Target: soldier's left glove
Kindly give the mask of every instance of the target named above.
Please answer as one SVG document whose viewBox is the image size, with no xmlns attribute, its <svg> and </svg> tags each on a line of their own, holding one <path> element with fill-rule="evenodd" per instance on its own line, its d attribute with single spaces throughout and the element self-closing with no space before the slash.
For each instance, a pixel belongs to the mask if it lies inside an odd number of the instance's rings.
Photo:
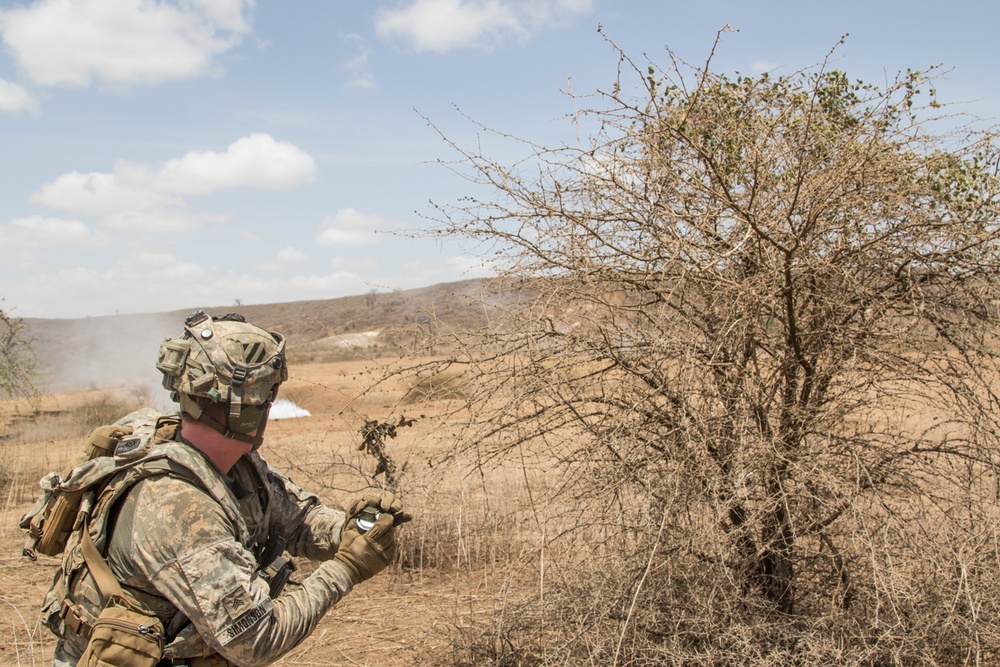
<svg viewBox="0 0 1000 667">
<path fill-rule="evenodd" d="M 355 517 L 343 531 L 340 548 L 334 558 L 346 565 L 354 585 L 370 578 L 387 567 L 396 553 L 394 529 L 394 515 L 385 511 L 375 522 L 374 526 L 363 534 L 358 531 Z"/>
</svg>

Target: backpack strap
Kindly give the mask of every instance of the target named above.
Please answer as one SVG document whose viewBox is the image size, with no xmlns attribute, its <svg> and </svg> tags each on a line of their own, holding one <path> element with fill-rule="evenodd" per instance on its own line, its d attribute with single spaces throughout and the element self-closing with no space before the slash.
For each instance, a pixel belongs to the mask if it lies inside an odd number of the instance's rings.
<svg viewBox="0 0 1000 667">
<path fill-rule="evenodd" d="M 90 535 L 90 522 L 88 518 L 81 527 L 80 549 L 86 565 L 104 601 L 105 606 L 119 605 L 140 613 L 144 613 L 135 601 L 134 597 L 124 591 L 106 559 L 100 552 Z M 67 588 L 62 596 L 63 600 L 59 614 L 72 630 L 88 640 L 93 629 L 87 618 L 70 599 Z M 149 477 L 165 474 L 174 474 L 188 481 L 198 482 L 197 478 L 186 468 L 168 459 L 154 459 L 148 469 L 152 473 L 142 477 Z M 173 620 L 182 624 L 186 619 L 179 611 Z M 135 479 L 124 488 L 130 488 L 139 480 Z"/>
<path fill-rule="evenodd" d="M 138 610 L 132 597 L 126 594 L 112 572 L 110 566 L 100 553 L 90 536 L 89 521 L 83 524 L 80 546 L 86 565 L 92 576 L 105 603 L 105 607 L 114 605 L 123 606 L 134 611 Z M 93 631 L 93 626 L 81 608 L 71 600 L 65 587 L 65 581 L 61 578 L 56 585 L 63 587 L 59 615 L 65 624 L 77 634 L 89 641 Z"/>
<path fill-rule="evenodd" d="M 80 547 L 86 564 L 104 600 L 106 605 L 119 604 L 139 613 L 144 613 L 134 601 L 133 597 L 125 593 L 106 560 L 93 542 L 88 522 L 83 526 Z M 141 477 L 130 480 L 118 494 L 116 500 L 121 500 L 127 491 L 140 480 L 163 475 L 168 475 L 185 480 L 199 488 L 208 491 L 203 481 L 188 468 L 169 458 L 153 458 L 143 463 L 143 473 Z M 165 635 L 166 639 L 171 640 L 188 621 L 187 617 L 178 609 L 167 625 Z M 108 531 L 108 543 L 110 543 L 110 531 Z"/>
<path fill-rule="evenodd" d="M 118 582 L 105 558 L 99 552 L 90 535 L 88 521 L 83 527 L 81 541 L 82 554 L 100 592 L 108 605 L 115 599 L 121 600 L 126 606 L 131 606 L 128 598 Z"/>
</svg>

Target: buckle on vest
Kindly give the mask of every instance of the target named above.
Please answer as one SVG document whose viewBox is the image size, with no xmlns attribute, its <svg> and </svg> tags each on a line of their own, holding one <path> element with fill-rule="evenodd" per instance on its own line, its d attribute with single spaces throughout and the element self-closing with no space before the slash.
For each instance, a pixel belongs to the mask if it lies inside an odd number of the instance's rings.
<svg viewBox="0 0 1000 667">
<path fill-rule="evenodd" d="M 78 635 L 88 640 L 92 632 L 92 627 L 84 618 L 77 605 L 71 603 L 68 599 L 64 599 L 60 607 L 59 616 L 68 628 Z"/>
</svg>

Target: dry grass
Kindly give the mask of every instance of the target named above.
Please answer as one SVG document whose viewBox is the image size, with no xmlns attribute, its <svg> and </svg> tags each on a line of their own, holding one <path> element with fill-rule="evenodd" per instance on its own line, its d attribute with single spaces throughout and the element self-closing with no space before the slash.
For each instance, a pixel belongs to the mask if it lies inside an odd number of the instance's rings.
<svg viewBox="0 0 1000 667">
<path fill-rule="evenodd" d="M 43 562 L 33 563 L 20 555 L 23 537 L 17 527 L 17 521 L 34 501 L 38 493 L 37 481 L 46 472 L 63 469 L 78 452 L 86 435 L 98 425 L 112 422 L 136 407 L 145 399 L 143 392 L 83 391 L 42 396 L 36 401 L 0 400 L 0 491 L 2 495 L 2 510 L 0 514 L 0 573 L 0 665 L 49 665 L 54 644 L 52 636 L 38 626 L 37 619 L 41 598 L 51 578 L 55 560 L 42 557 Z"/>
<path fill-rule="evenodd" d="M 37 403 L 20 400 L 8 400 L 3 403 L 5 417 L 0 439 L 0 486 L 3 490 L 3 506 L 5 510 L 33 501 L 37 490 L 36 481 L 47 472 L 62 469 L 81 447 L 84 437 L 96 426 L 111 423 L 145 403 L 145 393 L 140 391 L 128 394 L 100 391 L 88 391 L 42 397 Z"/>
<path fill-rule="evenodd" d="M 461 402 L 445 399 L 457 375 L 405 374 L 373 391 L 374 381 L 399 367 L 386 360 L 351 361 L 295 365 L 281 395 L 311 412 L 311 417 L 270 422 L 262 455 L 329 504 L 343 505 L 367 488 L 384 486 L 384 477 L 374 475 L 375 462 L 360 449 L 359 427 L 367 420 L 395 421 L 401 416 L 416 420 L 385 444 L 400 472 L 396 488 L 416 519 L 399 532 L 400 558 L 388 572 L 361 586 L 324 618 L 314 634 L 279 665 L 531 665 L 554 664 L 716 664 L 711 657 L 729 656 L 729 664 L 889 665 L 928 664 L 923 646 L 898 642 L 898 655 L 870 655 L 868 662 L 844 661 L 856 647 L 844 646 L 840 654 L 825 640 L 839 628 L 756 622 L 748 609 L 732 606 L 718 594 L 727 574 L 720 562 L 711 563 L 713 516 L 703 516 L 705 543 L 674 544 L 669 525 L 654 550 L 657 517 L 644 513 L 629 515 L 634 531 L 619 531 L 622 507 L 588 508 L 587 522 L 566 490 L 576 480 L 553 465 L 564 452 L 552 449 L 550 458 L 515 452 L 503 460 L 485 461 L 474 443 L 463 441 Z M 53 638 L 36 624 L 38 606 L 55 566 L 53 558 L 31 563 L 18 555 L 21 538 L 15 522 L 34 500 L 37 479 L 46 471 L 62 469 L 94 425 L 113 421 L 137 405 L 134 394 L 87 391 L 46 396 L 36 408 L 18 402 L 3 402 L 4 425 L 0 445 L 0 471 L 4 501 L 0 537 L 4 546 L 0 624 L 0 665 L 47 666 Z M 1000 566 L 988 572 L 989 536 L 954 535 L 952 541 L 965 572 L 931 572 L 915 551 L 891 565 L 892 580 L 858 593 L 857 605 L 878 605 L 890 600 L 909 599 L 914 624 L 936 616 L 928 608 L 955 606 L 952 622 L 974 628 L 988 660 L 998 632 L 970 622 L 970 614 L 990 611 L 970 606 L 992 579 L 1000 592 Z M 936 601 L 925 594 L 933 577 L 954 578 L 954 599 Z M 908 629 L 892 625 L 884 628 L 847 628 L 861 643 Z M 870 540 L 893 538 L 884 524 L 871 527 Z M 933 514 L 933 501 L 910 509 L 914 517 Z M 691 663 L 692 647 L 701 643 L 706 661 Z M 636 553 L 650 569 L 647 579 L 634 569 Z M 927 414 L 897 416 L 902 428 Z M 313 566 L 302 561 L 297 577 L 307 576 Z M 632 604 L 642 604 L 643 615 L 634 614 Z M 378 623 L 377 641 L 372 639 L 372 623 Z M 924 636 L 933 636 L 934 628 L 920 628 Z M 431 389 L 418 397 L 413 386 Z"/>
</svg>

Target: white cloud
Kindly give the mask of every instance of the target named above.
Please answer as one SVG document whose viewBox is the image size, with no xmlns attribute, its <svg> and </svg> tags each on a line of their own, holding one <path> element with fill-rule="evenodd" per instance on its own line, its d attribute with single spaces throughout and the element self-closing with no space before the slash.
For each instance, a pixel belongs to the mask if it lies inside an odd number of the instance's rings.
<svg viewBox="0 0 1000 667">
<path fill-rule="evenodd" d="M 293 247 L 287 247 L 282 249 L 273 257 L 258 264 L 259 269 L 273 273 L 301 266 L 308 261 L 308 257 L 305 253 L 298 249 Z"/>
<path fill-rule="evenodd" d="M 36 216 L 14 219 L 0 228 L 0 248 L 30 250 L 50 248 L 55 246 L 90 247 L 102 245 L 108 242 L 108 236 L 100 232 L 91 231 L 82 221 Z"/>
<path fill-rule="evenodd" d="M 211 274 L 194 264 L 180 261 L 169 253 L 155 252 L 133 252 L 118 262 L 100 269 L 73 267 L 55 270 L 49 273 L 34 272 L 10 290 L 19 303 L 33 303 L 38 312 L 32 315 L 42 317 L 78 317 L 107 314 L 111 312 L 153 312 L 164 311 L 214 301 L 202 301 L 208 289 L 220 287 L 214 282 L 209 286 L 205 284 Z M 226 289 L 222 294 L 228 294 L 231 289 Z"/>
<path fill-rule="evenodd" d="M 374 77 L 366 73 L 363 73 L 354 75 L 345 85 L 349 88 L 354 88 L 371 89 L 376 87 Z"/>
<path fill-rule="evenodd" d="M 89 216 L 107 216 L 120 211 L 156 211 L 181 206 L 184 200 L 174 194 L 158 191 L 145 183 L 131 181 L 120 173 L 130 171 L 126 163 L 116 163 L 115 173 L 91 172 L 87 173 L 71 172 L 61 175 L 53 182 L 44 184 L 39 190 L 31 195 L 31 201 L 51 208 Z"/>
<path fill-rule="evenodd" d="M 112 212 L 101 217 L 100 220 L 103 225 L 111 229 L 142 233 L 167 234 L 200 229 L 209 224 L 215 223 L 219 224 L 231 221 L 231 216 L 224 214 L 217 214 L 213 215 L 191 210 L 185 206 L 174 209 L 163 209 L 146 211 L 130 210 Z"/>
<path fill-rule="evenodd" d="M 146 250 L 131 253 L 127 263 L 119 264 L 115 269 L 119 271 L 123 270 L 133 272 L 138 279 L 146 278 L 181 279 L 189 276 L 193 277 L 202 274 L 202 268 L 193 263 L 181 261 L 170 252 L 156 250 Z"/>
<path fill-rule="evenodd" d="M 330 266 L 334 271 L 355 272 L 366 270 L 377 269 L 379 265 L 378 261 L 374 257 L 353 255 L 355 256 L 336 256 L 330 259 Z"/>
<path fill-rule="evenodd" d="M 344 69 L 348 71 L 350 77 L 346 84 L 347 88 L 373 88 L 376 86 L 374 78 L 370 71 L 368 64 L 372 51 L 370 47 L 363 47 L 355 56 L 344 63 Z M 351 35 L 346 38 L 355 41 L 358 39 L 355 35 Z"/>
<path fill-rule="evenodd" d="M 375 24 L 377 35 L 389 39 L 402 39 L 416 51 L 442 53 L 461 48 L 490 48 L 510 36 L 523 38 L 554 25 L 574 15 L 589 12 L 592 8 L 592 0 L 413 0 L 409 4 L 397 9 L 380 11 L 376 17 Z"/>
<path fill-rule="evenodd" d="M 279 251 L 275 260 L 283 264 L 300 264 L 306 261 L 308 257 L 304 252 L 292 247 L 286 247 Z"/>
<path fill-rule="evenodd" d="M 489 267 L 477 258 L 443 251 L 436 243 L 432 246 L 417 239 L 390 237 L 377 254 L 346 250 L 341 261 L 331 260 L 327 267 L 314 272 L 301 262 L 305 253 L 292 245 L 275 251 L 272 261 L 289 263 L 278 272 L 267 272 L 243 263 L 227 267 L 225 255 L 199 260 L 187 255 L 184 249 L 171 250 L 158 240 L 147 237 L 133 239 L 123 245 L 85 254 L 90 267 L 76 266 L 69 261 L 45 261 L 5 282 L 3 296 L 29 317 L 82 317 L 116 313 L 159 312 L 206 307 L 231 309 L 237 299 L 244 304 L 270 303 L 360 295 L 373 290 L 406 289 L 489 274 Z M 80 255 L 73 249 L 64 249 L 63 256 Z M 8 253 L 0 246 L 0 258 Z"/>
<path fill-rule="evenodd" d="M 159 165 L 117 161 L 112 172 L 67 173 L 44 185 L 30 197 L 32 202 L 78 215 L 95 216 L 108 227 L 155 232 L 181 231 L 200 227 L 208 222 L 225 220 L 227 216 L 209 215 L 191 210 L 184 197 L 192 195 L 205 195 L 220 189 L 248 187 L 254 188 L 287 189 L 309 182 L 315 177 L 316 164 L 308 154 L 288 142 L 280 142 L 265 134 L 254 134 L 235 141 L 222 153 L 210 151 L 188 153 Z"/>
<path fill-rule="evenodd" d="M 392 38 L 399 37 L 409 42 L 416 51 L 426 51 L 442 53 L 453 49 L 481 45 L 498 33 L 511 32 L 523 34 L 525 30 L 510 6 L 494 1 L 473 4 L 459 0 L 416 0 L 408 6 L 395 10 L 382 11 L 376 18 L 376 31 L 381 37 Z"/>
<path fill-rule="evenodd" d="M 270 294 L 265 300 L 270 301 L 281 300 L 289 289 L 293 289 L 299 294 L 304 295 L 300 299 L 321 298 L 329 298 L 359 293 L 357 286 L 362 284 L 357 275 L 351 272 L 342 271 L 323 275 L 311 274 L 295 276 L 287 280 L 276 290 L 273 283 L 269 284 Z"/>
<path fill-rule="evenodd" d="M 379 245 L 383 240 L 378 237 L 378 233 L 402 227 L 401 223 L 373 214 L 366 214 L 351 208 L 347 208 L 337 212 L 334 216 L 325 220 L 321 225 L 320 231 L 316 238 L 318 244 L 324 246 L 349 246 L 354 247 Z"/>
<path fill-rule="evenodd" d="M 365 48 L 357 55 L 344 63 L 344 68 L 354 70 L 366 68 L 371 54 L 371 48 Z"/>
<path fill-rule="evenodd" d="M 235 286 L 244 287 L 239 281 L 233 282 L 233 276 L 223 270 L 183 260 L 168 252 L 148 249 L 134 249 L 117 261 L 99 269 L 72 267 L 45 273 L 37 272 L 17 287 L 19 301 L 26 303 L 44 304 L 40 317 L 78 317 L 116 312 L 157 312 L 203 304 L 211 305 L 228 302 L 241 295 L 232 293 Z"/>
<path fill-rule="evenodd" d="M 251 30 L 248 15 L 256 0 L 184 0 L 177 2 L 162 0 L 41 0 L 33 4 L 0 11 L 0 32 L 8 49 L 26 73 L 38 84 L 47 86 L 63 84 L 85 86 L 97 79 L 113 83 L 149 84 L 201 76 L 211 71 L 213 58 L 234 47 Z"/>
<path fill-rule="evenodd" d="M 414 288 L 436 283 L 482 277 L 489 277 L 494 276 L 495 272 L 487 261 L 478 257 L 467 255 L 457 255 L 434 261 L 418 260 L 407 262 L 403 265 L 401 273 L 405 279 L 402 286 L 407 289 Z"/>
<path fill-rule="evenodd" d="M 0 78 L 0 111 L 8 112 L 31 111 L 38 111 L 38 106 L 37 100 L 21 86 Z"/>
<path fill-rule="evenodd" d="M 782 66 L 780 64 L 770 61 L 761 59 L 753 60 L 750 66 L 750 70 L 756 74 L 762 74 L 766 72 L 772 72 Z"/>
<path fill-rule="evenodd" d="M 123 175 L 141 182 L 155 183 L 157 187 L 179 194 L 207 194 L 217 189 L 247 187 L 274 189 L 290 189 L 313 180 L 316 170 L 315 162 L 309 155 L 291 143 L 275 141 L 270 135 L 257 133 L 242 138 L 230 144 L 225 152 L 191 152 L 179 158 L 168 161 L 161 167 L 152 171 L 145 165 L 126 165 L 130 172 L 134 166 L 137 171 Z"/>
</svg>

